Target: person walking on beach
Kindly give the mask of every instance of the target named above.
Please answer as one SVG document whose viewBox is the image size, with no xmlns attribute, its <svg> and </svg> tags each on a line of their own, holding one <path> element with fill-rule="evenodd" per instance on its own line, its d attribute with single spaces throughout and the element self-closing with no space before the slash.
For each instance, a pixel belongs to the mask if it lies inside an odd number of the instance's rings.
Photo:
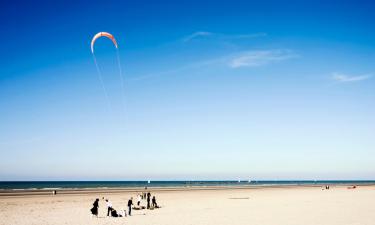
<svg viewBox="0 0 375 225">
<path fill-rule="evenodd" d="M 108 199 L 104 200 L 106 201 L 107 208 L 108 208 L 107 212 L 107 216 L 110 216 L 113 209 L 112 204 Z"/>
<path fill-rule="evenodd" d="M 92 214 L 97 217 L 98 217 L 98 213 L 99 203 L 99 199 L 98 198 L 94 201 L 93 206 L 93 208 L 91 210 Z"/>
<path fill-rule="evenodd" d="M 133 203 L 133 201 L 132 203 L 133 197 L 131 197 L 128 201 L 128 215 L 131 216 L 131 211 Z"/>
<path fill-rule="evenodd" d="M 157 205 L 155 196 L 153 196 L 152 201 L 152 207 L 154 208 L 158 208 L 158 205 Z"/>
<path fill-rule="evenodd" d="M 150 205 L 151 195 L 149 191 L 147 194 L 147 209 L 151 208 L 150 207 Z"/>
</svg>

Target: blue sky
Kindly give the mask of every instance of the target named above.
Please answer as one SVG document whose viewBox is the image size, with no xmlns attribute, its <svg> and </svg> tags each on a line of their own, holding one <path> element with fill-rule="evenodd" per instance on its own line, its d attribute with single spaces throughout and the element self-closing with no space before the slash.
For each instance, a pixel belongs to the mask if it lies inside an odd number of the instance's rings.
<svg viewBox="0 0 375 225">
<path fill-rule="evenodd" d="M 0 4 L 1 46 L 0 79 L 0 180 L 82 180 L 206 179 L 375 179 L 375 13 L 375 4 L 369 1 L 226 1 L 193 1 L 182 3 L 165 1 L 143 2 L 117 1 L 97 3 L 86 1 L 43 2 L 9 1 Z M 109 40 L 102 38 L 96 42 L 95 51 L 109 99 L 109 104 L 102 89 L 90 49 L 91 38 L 99 31 L 108 31 L 117 38 L 125 88 L 121 89 L 115 49 Z"/>
</svg>

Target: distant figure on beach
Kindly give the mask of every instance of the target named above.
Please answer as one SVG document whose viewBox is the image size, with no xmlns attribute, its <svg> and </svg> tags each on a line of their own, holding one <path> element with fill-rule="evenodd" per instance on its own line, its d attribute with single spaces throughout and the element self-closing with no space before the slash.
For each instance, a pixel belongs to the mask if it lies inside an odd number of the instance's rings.
<svg viewBox="0 0 375 225">
<path fill-rule="evenodd" d="M 141 196 L 139 193 L 137 196 L 137 206 L 140 207 L 141 197 Z"/>
<path fill-rule="evenodd" d="M 113 209 L 112 207 L 112 203 L 107 199 L 104 201 L 106 201 L 107 209 L 108 209 L 107 212 L 107 216 L 110 216 Z"/>
<path fill-rule="evenodd" d="M 156 202 L 156 200 L 155 196 L 153 196 L 152 201 L 152 206 L 155 208 L 159 208 Z"/>
<path fill-rule="evenodd" d="M 98 213 L 99 203 L 99 199 L 98 198 L 94 201 L 93 206 L 93 208 L 91 208 L 91 211 L 94 216 L 98 217 Z"/>
<path fill-rule="evenodd" d="M 133 197 L 131 197 L 128 201 L 128 215 L 131 216 L 131 213 L 133 202 L 132 203 Z"/>
<path fill-rule="evenodd" d="M 150 207 L 150 205 L 151 195 L 149 191 L 147 194 L 147 209 L 151 208 Z"/>
</svg>

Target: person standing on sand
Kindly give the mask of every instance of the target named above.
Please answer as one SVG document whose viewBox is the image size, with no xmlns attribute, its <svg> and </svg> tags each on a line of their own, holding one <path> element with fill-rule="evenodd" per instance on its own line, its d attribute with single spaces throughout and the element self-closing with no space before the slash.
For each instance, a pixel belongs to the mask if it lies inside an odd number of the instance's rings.
<svg viewBox="0 0 375 225">
<path fill-rule="evenodd" d="M 113 209 L 112 207 L 112 203 L 107 199 L 104 201 L 106 201 L 107 207 L 108 208 L 107 212 L 107 216 L 110 216 Z"/>
<path fill-rule="evenodd" d="M 98 198 L 94 201 L 93 206 L 93 208 L 91 210 L 92 214 L 97 217 L 98 217 L 98 213 L 99 203 L 99 199 Z"/>
<path fill-rule="evenodd" d="M 151 195 L 149 191 L 147 194 L 147 209 L 151 208 L 150 207 L 150 205 Z"/>
<path fill-rule="evenodd" d="M 140 207 L 141 197 L 141 196 L 139 193 L 137 196 L 137 206 Z"/>
<path fill-rule="evenodd" d="M 133 197 L 131 197 L 128 201 L 128 215 L 131 216 L 131 211 L 133 203 L 133 201 L 132 203 Z"/>
</svg>

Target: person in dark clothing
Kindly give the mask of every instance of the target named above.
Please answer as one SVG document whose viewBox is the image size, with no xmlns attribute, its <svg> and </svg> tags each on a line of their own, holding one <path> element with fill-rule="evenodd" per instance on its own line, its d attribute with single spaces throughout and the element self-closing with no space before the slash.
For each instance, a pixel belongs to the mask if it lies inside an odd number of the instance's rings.
<svg viewBox="0 0 375 225">
<path fill-rule="evenodd" d="M 131 216 L 131 213 L 133 202 L 132 203 L 133 198 L 131 197 L 132 198 L 128 200 L 128 215 Z"/>
<path fill-rule="evenodd" d="M 122 217 L 122 215 L 119 215 L 115 209 L 114 208 L 111 212 L 111 216 L 114 217 Z"/>
<path fill-rule="evenodd" d="M 98 216 L 99 201 L 99 199 L 96 199 L 93 204 L 93 209 L 92 207 L 91 211 L 94 216 Z"/>
<path fill-rule="evenodd" d="M 147 209 L 151 208 L 150 207 L 150 205 L 151 195 L 149 191 L 147 194 Z"/>
<path fill-rule="evenodd" d="M 157 205 L 155 196 L 153 196 L 152 201 L 152 205 L 154 208 L 158 208 L 158 205 Z"/>
</svg>

